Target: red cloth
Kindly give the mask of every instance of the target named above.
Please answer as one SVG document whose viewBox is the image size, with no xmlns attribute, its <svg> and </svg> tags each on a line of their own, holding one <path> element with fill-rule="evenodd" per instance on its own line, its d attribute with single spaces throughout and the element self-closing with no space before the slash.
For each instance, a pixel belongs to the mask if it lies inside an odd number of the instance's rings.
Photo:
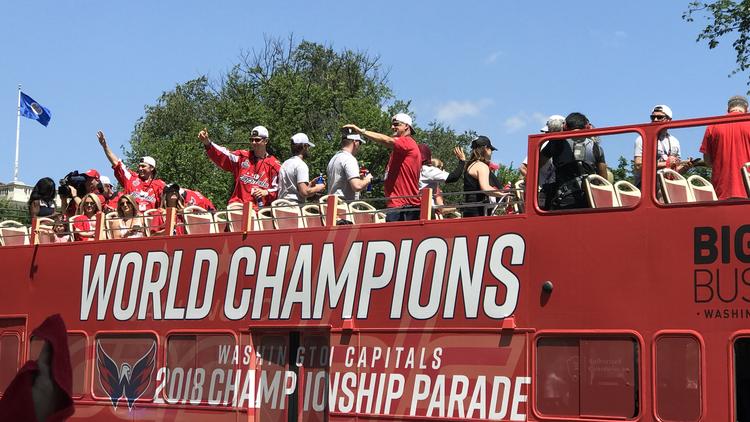
<svg viewBox="0 0 750 422">
<path fill-rule="evenodd" d="M 104 212 L 116 212 L 117 210 L 117 205 L 124 192 L 118 192 L 109 200 L 103 200 L 102 205 Z"/>
<path fill-rule="evenodd" d="M 394 138 L 395 142 L 389 160 L 386 172 L 386 178 L 384 184 L 384 190 L 388 207 L 417 206 L 420 204 L 419 191 L 419 180 L 421 168 L 421 154 L 418 146 L 414 139 L 408 136 Z M 409 198 L 391 198 L 400 196 L 412 196 Z"/>
<path fill-rule="evenodd" d="M 745 190 L 741 169 L 744 163 L 750 162 L 750 122 L 738 122 L 726 124 L 712 125 L 706 129 L 700 151 L 710 156 L 712 163 L 712 183 L 719 199 L 736 198 L 746 198 L 747 194 Z"/>
<path fill-rule="evenodd" d="M 55 400 L 58 405 L 56 410 L 45 420 L 49 422 L 64 421 L 74 413 L 74 403 L 72 397 L 73 378 L 65 324 L 58 313 L 49 317 L 38 327 L 32 332 L 31 337 L 37 337 L 47 342 L 51 348 L 50 373 L 52 380 L 59 388 L 60 397 L 50 397 L 49 400 Z M 39 366 L 36 361 L 30 360 L 25 363 L 5 391 L 0 402 L 0 421 L 37 421 L 32 394 L 32 387 L 39 371 Z"/>
<path fill-rule="evenodd" d="M 208 211 L 212 211 L 216 209 L 212 201 L 197 191 L 186 189 L 184 189 L 185 193 L 184 199 L 184 203 L 185 207 L 190 206 L 198 206 Z"/>
<path fill-rule="evenodd" d="M 252 152 L 245 150 L 229 151 L 224 147 L 211 143 L 206 148 L 206 154 L 216 165 L 226 171 L 233 173 L 235 180 L 234 190 L 228 202 L 233 203 L 252 202 L 255 210 L 259 209 L 255 199 L 251 194 L 252 187 L 270 191 L 268 195 L 263 198 L 263 206 L 267 206 L 277 198 L 278 192 L 278 176 L 281 165 L 277 158 L 269 154 L 265 158 L 257 159 Z"/>
<path fill-rule="evenodd" d="M 148 181 L 141 180 L 137 173 L 132 172 L 125 167 L 121 160 L 113 167 L 115 177 L 123 188 L 124 193 L 132 195 L 141 213 L 149 209 L 159 208 L 162 194 L 165 184 L 161 179 L 152 179 Z"/>
<path fill-rule="evenodd" d="M 82 214 L 73 216 L 70 220 L 74 230 L 73 230 L 75 241 L 90 241 L 94 240 L 93 237 L 86 237 L 80 236 L 78 232 L 87 232 L 95 230 L 96 226 L 96 216 L 94 216 L 90 219 Z"/>
</svg>

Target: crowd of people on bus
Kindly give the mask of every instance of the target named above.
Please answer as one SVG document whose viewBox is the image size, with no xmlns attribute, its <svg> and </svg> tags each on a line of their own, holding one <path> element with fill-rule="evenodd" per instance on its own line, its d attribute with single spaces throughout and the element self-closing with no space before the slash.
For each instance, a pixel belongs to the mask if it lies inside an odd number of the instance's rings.
<svg viewBox="0 0 750 422">
<path fill-rule="evenodd" d="M 248 203 L 257 211 L 279 198 L 301 206 L 311 197 L 325 193 L 337 195 L 346 201 L 359 200 L 362 192 L 371 188 L 374 177 L 368 170 L 360 167 L 356 157 L 363 144 L 371 142 L 391 150 L 382 184 L 386 200 L 385 221 L 416 221 L 420 216 L 420 190 L 428 186 L 434 192 L 433 203 L 437 214 L 449 209 L 441 194 L 441 183 L 455 183 L 463 177 L 464 202 L 457 205 L 463 217 L 485 216 L 493 211 L 491 204 L 509 195 L 497 176 L 491 158 L 496 148 L 488 137 L 481 135 L 472 140 L 468 158 L 460 146 L 453 150 L 458 164 L 449 172 L 444 169 L 442 160 L 432 157 L 430 146 L 415 141 L 412 117 L 398 112 L 391 120 L 392 134 L 383 134 L 350 124 L 343 125 L 339 151 L 330 158 L 325 176 L 312 177 L 306 160 L 315 145 L 305 133 L 297 133 L 290 138 L 291 157 L 282 162 L 268 152 L 269 132 L 265 126 L 255 126 L 250 133 L 250 149 L 230 150 L 214 142 L 205 128 L 197 134 L 209 160 L 234 176 L 234 186 L 228 203 Z M 217 210 L 214 204 L 200 192 L 164 182 L 157 177 L 157 161 L 151 156 L 143 156 L 135 170 L 128 169 L 109 147 L 104 132 L 98 131 L 97 138 L 122 190 L 116 191 L 109 178 L 92 169 L 82 173 L 71 172 L 62 179 L 58 190 L 51 178 L 43 178 L 35 185 L 29 200 L 30 217 L 48 217 L 54 220 L 55 241 L 63 242 L 72 239 L 64 229 L 66 222 L 74 227 L 72 240 L 83 241 L 94 239 L 93 228 L 100 213 L 114 213 L 117 217 L 111 229 L 111 238 L 130 238 L 166 234 L 163 214 L 156 214 L 147 228 L 139 217 L 150 210 L 170 207 L 180 210 L 193 205 L 210 212 Z M 545 210 L 572 209 L 588 207 L 583 181 L 592 173 L 608 179 L 608 172 L 603 148 L 598 137 L 576 136 L 574 132 L 593 128 L 585 114 L 574 112 L 565 116 L 552 114 L 541 131 L 549 134 L 567 132 L 565 139 L 546 141 L 541 147 L 538 166 L 539 206 Z M 708 126 L 700 148 L 706 164 L 712 167 L 712 183 L 719 199 L 747 197 L 739 168 L 750 160 L 750 121 Z M 667 168 L 685 174 L 698 160 L 682 160 L 679 140 L 666 129 L 659 132 L 656 149 L 657 170 Z M 639 135 L 635 140 L 633 165 L 636 186 L 640 188 L 643 151 L 643 141 Z M 671 121 L 674 114 L 669 106 L 662 104 L 651 108 L 650 120 L 656 124 Z M 727 111 L 731 115 L 748 112 L 748 101 L 743 95 L 729 98 Z M 185 234 L 183 216 L 178 212 L 174 234 Z M 525 158 L 520 168 L 522 179 L 528 171 Z M 59 193 L 62 209 L 56 209 L 55 198 Z"/>
</svg>

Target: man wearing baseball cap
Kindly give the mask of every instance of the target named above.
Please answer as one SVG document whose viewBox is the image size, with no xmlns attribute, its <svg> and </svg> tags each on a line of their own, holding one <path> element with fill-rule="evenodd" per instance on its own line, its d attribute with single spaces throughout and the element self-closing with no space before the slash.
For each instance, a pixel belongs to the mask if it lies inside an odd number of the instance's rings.
<svg viewBox="0 0 750 422">
<path fill-rule="evenodd" d="M 681 173 L 687 171 L 692 165 L 691 161 L 680 162 L 680 144 L 677 138 L 665 129 L 659 132 L 657 143 L 657 171 L 666 168 L 670 168 Z M 640 188 L 641 184 L 642 153 L 643 145 L 642 137 L 639 135 L 635 140 L 634 149 L 634 177 L 636 186 Z M 650 118 L 653 123 L 661 123 L 671 121 L 673 114 L 670 107 L 662 104 L 654 106 L 651 111 Z"/>
<path fill-rule="evenodd" d="M 199 132 L 198 137 L 205 147 L 208 158 L 221 169 L 233 173 L 235 180 L 234 189 L 228 203 L 242 203 L 251 202 L 255 210 L 265 205 L 269 205 L 278 195 L 278 176 L 280 168 L 279 160 L 268 153 L 267 146 L 269 139 L 268 129 L 263 126 L 257 126 L 252 129 L 250 136 L 252 150 L 240 150 L 230 151 L 226 148 L 216 144 L 209 139 L 209 135 L 206 129 Z"/>
<path fill-rule="evenodd" d="M 136 202 L 141 213 L 149 209 L 159 208 L 160 204 L 160 200 L 165 184 L 162 180 L 156 178 L 156 161 L 151 156 L 146 156 L 142 157 L 139 163 L 137 173 L 126 168 L 121 160 L 112 152 L 107 143 L 103 131 L 98 131 L 97 136 L 98 140 L 103 149 L 106 156 L 112 165 L 115 177 L 123 188 L 124 193 L 132 195 Z"/>
<path fill-rule="evenodd" d="M 309 156 L 309 148 L 315 146 L 304 133 L 298 133 L 292 136 L 291 143 L 292 157 L 285 161 L 281 166 L 279 173 L 279 199 L 285 199 L 303 205 L 307 198 L 325 189 L 325 183 L 310 182 L 309 169 L 304 160 Z"/>
<path fill-rule="evenodd" d="M 327 167 L 327 173 L 329 184 L 329 188 L 328 193 L 338 195 L 349 201 L 359 199 L 359 193 L 367 187 L 371 182 L 372 178 L 372 174 L 361 174 L 360 168 L 356 158 L 355 158 L 361 146 L 364 141 L 359 134 L 348 134 L 343 136 L 340 144 L 341 148 L 330 160 Z"/>
<path fill-rule="evenodd" d="M 116 211 L 118 202 L 123 193 L 115 191 L 112 184 L 110 180 L 107 176 L 100 176 L 100 186 L 102 187 L 101 196 L 103 210 L 106 212 L 112 212 Z"/>
<path fill-rule="evenodd" d="M 388 208 L 396 208 L 386 213 L 386 221 L 401 221 L 418 220 L 420 216 L 419 180 L 421 167 L 421 155 L 416 141 L 412 138 L 414 131 L 412 118 L 408 114 L 398 113 L 392 117 L 392 125 L 393 132 L 391 136 L 363 129 L 351 124 L 343 126 L 363 136 L 391 149 L 391 152 L 384 179 L 384 189 Z"/>
</svg>

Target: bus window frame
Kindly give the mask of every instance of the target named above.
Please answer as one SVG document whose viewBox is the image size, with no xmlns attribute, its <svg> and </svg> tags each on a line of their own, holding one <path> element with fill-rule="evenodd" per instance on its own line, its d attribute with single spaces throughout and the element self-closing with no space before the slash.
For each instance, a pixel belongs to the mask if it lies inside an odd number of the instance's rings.
<svg viewBox="0 0 750 422">
<path fill-rule="evenodd" d="M 660 421 L 666 421 L 658 416 L 657 407 L 658 409 L 657 395 L 656 374 L 657 354 L 657 341 L 663 337 L 691 337 L 697 341 L 699 346 L 700 360 L 700 397 L 700 413 L 697 421 L 703 421 L 707 404 L 705 391 L 706 381 L 706 370 L 705 341 L 702 335 L 698 331 L 692 330 L 664 329 L 658 331 L 653 334 L 651 344 L 651 386 L 652 414 L 655 420 Z"/>
<path fill-rule="evenodd" d="M 556 141 L 561 142 L 570 137 L 571 131 L 529 135 L 528 147 L 529 149 L 526 180 L 527 205 L 529 203 L 528 198 L 533 197 L 533 207 L 527 206 L 527 210 L 533 208 L 536 215 L 549 216 L 611 212 L 626 212 L 641 208 L 644 202 L 644 192 L 641 188 L 641 199 L 636 205 L 628 207 L 590 208 L 545 211 L 540 208 L 538 201 L 538 195 L 528 195 L 529 192 L 538 192 L 539 186 L 538 174 L 541 155 L 541 146 L 548 141 L 552 142 Z M 596 128 L 592 129 L 575 131 L 577 137 L 589 137 L 596 136 L 600 137 L 614 135 L 634 134 L 633 141 L 639 134 L 645 141 L 646 133 L 640 125 L 633 126 L 621 126 L 603 129 Z M 653 159 L 655 164 L 655 150 L 646 153 L 644 148 L 643 162 L 641 172 L 643 179 L 643 168 L 648 159 Z"/>
<path fill-rule="evenodd" d="M 528 349 L 530 354 L 530 373 L 533 381 L 529 393 L 529 407 L 532 414 L 540 421 L 560 421 L 560 420 L 581 422 L 599 420 L 607 420 L 636 421 L 643 418 L 643 405 L 645 382 L 644 378 L 645 342 L 643 336 L 635 330 L 616 329 L 612 330 L 604 329 L 579 329 L 573 330 L 563 329 L 538 330 L 531 338 L 531 345 Z M 638 348 L 636 367 L 637 382 L 635 382 L 638 406 L 637 413 L 631 418 L 609 417 L 598 417 L 559 415 L 549 415 L 541 412 L 537 407 L 537 394 L 538 380 L 536 379 L 537 367 L 538 342 L 540 338 L 572 338 L 583 339 L 624 338 L 628 337 L 636 341 Z"/>
<path fill-rule="evenodd" d="M 729 342 L 727 352 L 728 371 L 729 379 L 728 385 L 729 391 L 729 403 L 730 407 L 729 412 L 730 416 L 730 420 L 736 420 L 736 384 L 737 380 L 736 373 L 734 348 L 736 340 L 743 338 L 750 340 L 750 329 L 743 329 L 732 332 L 729 338 Z"/>
<path fill-rule="evenodd" d="M 155 338 L 156 344 L 156 351 L 154 372 L 153 376 L 154 384 L 156 385 L 155 381 L 159 368 L 163 366 L 164 354 L 162 350 L 163 346 L 163 341 L 156 331 L 152 330 L 104 330 L 93 332 L 92 336 L 94 341 L 91 344 L 92 362 L 95 358 L 96 350 L 96 341 L 99 336 L 123 336 L 127 335 L 134 336 L 140 336 L 151 335 Z M 95 392 L 95 384 L 96 370 L 95 365 L 91 365 L 90 380 L 89 390 L 91 399 L 95 402 L 109 402 L 111 406 L 111 398 L 98 396 Z M 144 406 L 142 405 L 157 406 L 161 406 L 153 402 L 155 397 L 151 396 L 146 398 L 142 396 L 134 402 L 134 407 L 137 405 Z"/>
<path fill-rule="evenodd" d="M 235 347 L 240 347 L 239 337 L 236 331 L 225 329 L 215 330 L 217 329 L 169 329 L 164 335 L 163 365 L 160 367 L 168 368 L 167 355 L 169 344 L 169 337 L 177 335 L 229 335 L 234 339 Z M 181 408 L 188 408 L 198 410 L 215 410 L 219 408 L 229 411 L 239 410 L 230 404 L 226 405 L 212 405 L 202 402 L 196 406 L 188 402 L 184 404 L 180 402 L 173 404 L 168 403 L 165 394 L 167 394 L 167 386 L 170 384 L 165 380 L 165 387 L 162 391 L 162 397 L 158 398 L 164 403 L 155 403 L 155 405 L 168 407 Z M 242 367 L 240 363 L 236 364 L 232 364 L 234 372 Z"/>
</svg>

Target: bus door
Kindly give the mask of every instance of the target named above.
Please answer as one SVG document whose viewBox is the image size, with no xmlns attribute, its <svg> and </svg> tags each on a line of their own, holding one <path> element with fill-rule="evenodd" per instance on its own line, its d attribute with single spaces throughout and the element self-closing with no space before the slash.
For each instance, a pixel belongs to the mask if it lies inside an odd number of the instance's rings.
<svg viewBox="0 0 750 422">
<path fill-rule="evenodd" d="M 255 391 L 256 395 L 254 412 L 248 412 L 248 421 L 258 421 L 321 422 L 327 420 L 328 380 L 330 353 L 330 337 L 327 331 L 315 329 L 308 330 L 302 329 L 263 329 L 251 331 L 254 356 L 248 369 L 254 369 L 256 381 Z"/>
<path fill-rule="evenodd" d="M 2 394 L 15 376 L 23 361 L 22 351 L 25 350 L 26 318 L 21 317 L 0 317 L 0 394 Z"/>
</svg>

